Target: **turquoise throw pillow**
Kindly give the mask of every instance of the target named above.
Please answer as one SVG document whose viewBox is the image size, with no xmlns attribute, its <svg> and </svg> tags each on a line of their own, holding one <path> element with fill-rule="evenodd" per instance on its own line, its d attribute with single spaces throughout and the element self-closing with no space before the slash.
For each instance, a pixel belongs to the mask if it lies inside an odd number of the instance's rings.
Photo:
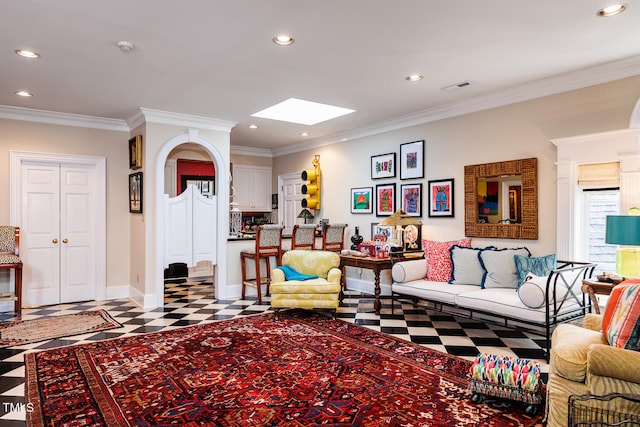
<svg viewBox="0 0 640 427">
<path fill-rule="evenodd" d="M 279 269 L 283 271 L 286 280 L 296 280 L 301 281 L 319 278 L 315 275 L 309 275 L 301 273 L 292 268 L 288 266 L 280 266 Z"/>
<path fill-rule="evenodd" d="M 528 274 L 531 273 L 537 276 L 547 277 L 553 270 L 557 268 L 557 257 L 555 253 L 541 257 L 530 257 L 515 255 L 514 258 L 518 275 L 518 288 L 524 283 Z"/>
</svg>

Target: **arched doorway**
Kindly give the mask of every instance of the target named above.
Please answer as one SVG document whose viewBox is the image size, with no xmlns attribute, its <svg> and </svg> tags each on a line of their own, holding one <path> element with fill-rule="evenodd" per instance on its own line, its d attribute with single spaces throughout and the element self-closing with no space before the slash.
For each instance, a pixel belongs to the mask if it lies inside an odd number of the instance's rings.
<svg viewBox="0 0 640 427">
<path fill-rule="evenodd" d="M 228 176 L 229 176 L 228 163 L 217 145 L 212 141 L 201 136 L 197 130 L 190 130 L 189 133 L 176 136 L 165 143 L 162 147 L 156 160 L 155 194 L 156 198 L 155 214 L 156 218 L 156 242 L 155 277 L 159 279 L 163 277 L 165 248 L 164 229 L 163 229 L 165 221 L 164 214 L 165 174 L 165 164 L 172 150 L 183 144 L 194 144 L 201 148 L 212 160 L 217 178 L 214 183 L 217 202 L 216 226 L 218 238 L 216 243 L 217 247 L 217 256 L 214 264 L 215 278 L 215 299 L 223 299 L 226 295 L 227 274 L 226 269 L 227 261 L 226 250 L 228 230 L 229 189 Z M 163 306 L 164 285 L 163 280 L 156 280 L 156 306 Z"/>
</svg>

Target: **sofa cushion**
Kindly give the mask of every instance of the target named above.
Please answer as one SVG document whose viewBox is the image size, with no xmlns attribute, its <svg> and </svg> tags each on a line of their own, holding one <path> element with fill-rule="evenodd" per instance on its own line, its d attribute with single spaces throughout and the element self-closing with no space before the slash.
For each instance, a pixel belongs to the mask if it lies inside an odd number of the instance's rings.
<svg viewBox="0 0 640 427">
<path fill-rule="evenodd" d="M 475 248 L 465 247 L 457 245 L 453 245 L 450 249 L 450 254 L 452 265 L 450 284 L 461 284 L 476 285 L 480 286 L 485 273 L 485 271 L 481 264 L 478 256 L 481 251 L 486 250 L 492 250 L 496 248 L 492 246 L 485 248 Z"/>
<path fill-rule="evenodd" d="M 410 260 L 396 263 L 395 262 L 392 268 L 392 276 L 393 282 L 402 283 L 425 278 L 427 273 L 427 264 L 422 260 Z"/>
<path fill-rule="evenodd" d="M 587 364 L 587 358 L 589 347 L 593 344 L 606 344 L 606 341 L 602 333 L 583 328 L 570 324 L 561 324 L 556 327 L 552 337 L 552 348 L 550 362 L 551 368 L 554 373 L 566 379 L 584 384 L 586 378 Z"/>
<path fill-rule="evenodd" d="M 544 306 L 545 301 L 547 277 L 537 276 L 533 274 L 529 274 L 523 284 L 518 289 L 518 295 L 523 304 L 531 308 L 538 308 Z"/>
<path fill-rule="evenodd" d="M 392 292 L 399 294 L 413 296 L 417 298 L 435 302 L 441 302 L 447 304 L 454 304 L 457 296 L 464 293 L 480 289 L 476 286 L 472 285 L 450 285 L 446 283 L 430 281 L 422 279 L 403 283 L 392 283 Z"/>
<path fill-rule="evenodd" d="M 557 268 L 557 258 L 556 254 L 551 254 L 545 256 L 535 257 L 516 255 L 514 259 L 516 266 L 518 277 L 518 286 L 521 286 L 524 282 L 528 274 L 531 273 L 537 276 L 549 276 L 553 270 Z"/>
<path fill-rule="evenodd" d="M 603 331 L 609 344 L 616 347 L 631 350 L 640 351 L 640 284 L 622 284 L 613 288 L 611 304 L 607 304 L 603 321 Z"/>
<path fill-rule="evenodd" d="M 516 289 L 518 286 L 518 276 L 514 256 L 518 255 L 525 256 L 530 256 L 530 251 L 526 248 L 514 248 L 512 249 L 500 249 L 488 251 L 483 251 L 479 253 L 479 258 L 486 272 L 482 284 L 482 288 L 511 288 Z"/>
<path fill-rule="evenodd" d="M 430 281 L 447 282 L 451 279 L 451 268 L 452 270 L 451 256 L 449 250 L 454 244 L 463 247 L 471 247 L 471 239 L 460 239 L 462 240 L 444 242 L 423 240 L 423 246 L 427 262 L 427 274 L 426 279 Z"/>
</svg>

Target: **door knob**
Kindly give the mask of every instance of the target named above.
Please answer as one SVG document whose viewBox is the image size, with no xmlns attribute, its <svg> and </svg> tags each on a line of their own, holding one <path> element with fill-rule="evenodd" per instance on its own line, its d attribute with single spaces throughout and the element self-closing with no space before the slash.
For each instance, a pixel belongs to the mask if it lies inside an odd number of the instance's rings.
<svg viewBox="0 0 640 427">
<path fill-rule="evenodd" d="M 58 239 L 56 238 L 55 237 L 52 241 L 52 243 L 57 244 L 58 243 Z"/>
<path fill-rule="evenodd" d="M 68 239 L 66 238 L 61 241 L 66 244 L 67 242 L 68 244 Z"/>
</svg>

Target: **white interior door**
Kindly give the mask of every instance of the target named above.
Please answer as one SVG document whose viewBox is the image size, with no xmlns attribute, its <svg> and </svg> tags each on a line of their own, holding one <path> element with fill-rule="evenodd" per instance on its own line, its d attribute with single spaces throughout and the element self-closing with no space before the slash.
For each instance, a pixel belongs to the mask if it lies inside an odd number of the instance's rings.
<svg viewBox="0 0 640 427">
<path fill-rule="evenodd" d="M 96 176 L 95 168 L 89 165 L 83 165 L 23 161 L 22 166 L 22 190 L 21 253 L 24 264 L 23 293 L 23 305 L 28 306 L 37 306 L 95 299 L 96 291 L 96 237 L 94 232 L 96 217 Z"/>
<path fill-rule="evenodd" d="M 36 306 L 59 303 L 60 299 L 60 224 L 59 220 L 60 202 L 60 166 L 55 164 L 32 162 L 22 162 L 22 200 L 21 243 L 21 257 L 24 265 L 23 272 L 23 306 Z"/>
<path fill-rule="evenodd" d="M 296 223 L 304 223 L 303 219 L 296 218 L 302 209 L 301 205 L 301 201 L 304 197 L 301 190 L 303 182 L 299 174 L 288 174 L 280 177 L 280 197 L 279 220 L 286 228 L 286 230 L 291 230 Z"/>
<path fill-rule="evenodd" d="M 95 298 L 95 282 L 92 275 L 95 270 L 96 249 L 94 231 L 95 229 L 95 190 L 94 169 L 85 165 L 66 165 L 62 164 L 60 173 L 61 181 L 60 238 L 61 277 L 60 302 L 64 303 L 69 302 L 91 300 Z"/>
</svg>

